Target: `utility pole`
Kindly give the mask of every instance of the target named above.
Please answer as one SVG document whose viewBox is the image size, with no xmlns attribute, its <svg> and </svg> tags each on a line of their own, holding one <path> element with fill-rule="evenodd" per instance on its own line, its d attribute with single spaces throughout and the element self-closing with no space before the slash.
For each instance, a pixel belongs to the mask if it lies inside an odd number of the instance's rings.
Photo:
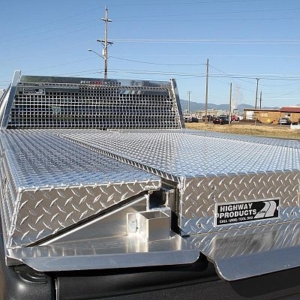
<svg viewBox="0 0 300 300">
<path fill-rule="evenodd" d="M 232 108 L 232 83 L 230 83 L 230 87 L 229 102 L 229 124 L 231 124 Z"/>
<path fill-rule="evenodd" d="M 262 90 L 260 93 L 260 110 L 262 107 Z"/>
<path fill-rule="evenodd" d="M 188 113 L 190 113 L 190 101 L 191 91 L 186 92 L 188 93 Z"/>
<path fill-rule="evenodd" d="M 257 105 L 258 95 L 258 86 L 259 78 L 256 78 L 256 89 L 255 104 L 255 109 L 257 109 Z"/>
<path fill-rule="evenodd" d="M 207 123 L 208 122 L 207 118 L 208 102 L 208 86 L 209 70 L 209 59 L 207 59 L 206 68 L 206 86 L 205 101 L 205 123 Z"/>
<path fill-rule="evenodd" d="M 108 45 L 110 45 L 114 43 L 107 40 L 108 33 L 108 23 L 113 21 L 109 19 L 108 18 L 108 10 L 106 6 L 105 9 L 105 17 L 100 19 L 105 22 L 105 33 L 104 40 L 97 40 L 97 41 L 102 43 L 103 47 L 102 56 L 104 60 L 104 77 L 106 80 L 107 76 L 108 60 Z"/>
</svg>

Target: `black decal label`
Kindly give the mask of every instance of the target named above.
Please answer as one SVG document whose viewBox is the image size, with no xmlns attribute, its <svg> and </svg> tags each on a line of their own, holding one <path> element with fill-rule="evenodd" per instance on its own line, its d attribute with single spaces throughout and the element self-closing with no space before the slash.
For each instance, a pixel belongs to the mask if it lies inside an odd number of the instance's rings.
<svg viewBox="0 0 300 300">
<path fill-rule="evenodd" d="M 278 218 L 279 214 L 278 207 L 279 209 L 279 199 L 266 199 L 266 200 L 247 202 L 238 202 L 230 203 L 216 204 L 215 213 L 215 225 L 226 225 L 244 222 L 248 222 L 261 220 L 268 219 Z"/>
<path fill-rule="evenodd" d="M 23 88 L 23 94 L 30 94 L 41 95 L 45 95 L 45 89 L 41 88 L 33 88 L 29 87 L 27 88 Z"/>
</svg>

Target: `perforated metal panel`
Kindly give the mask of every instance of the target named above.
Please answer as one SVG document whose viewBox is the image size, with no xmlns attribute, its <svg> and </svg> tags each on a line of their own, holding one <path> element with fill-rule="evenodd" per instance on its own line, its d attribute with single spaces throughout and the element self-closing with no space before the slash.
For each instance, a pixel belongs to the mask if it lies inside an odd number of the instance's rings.
<svg viewBox="0 0 300 300">
<path fill-rule="evenodd" d="M 97 79 L 52 77 L 21 76 L 19 81 L 15 84 L 9 99 L 4 105 L 9 104 L 5 113 L 6 117 L 2 126 L 9 129 L 48 128 L 95 128 L 104 130 L 109 129 L 122 129 L 167 128 L 174 129 L 182 128 L 183 124 L 180 115 L 179 99 L 175 81 L 169 82 L 115 80 L 109 79 L 101 80 Z"/>
</svg>

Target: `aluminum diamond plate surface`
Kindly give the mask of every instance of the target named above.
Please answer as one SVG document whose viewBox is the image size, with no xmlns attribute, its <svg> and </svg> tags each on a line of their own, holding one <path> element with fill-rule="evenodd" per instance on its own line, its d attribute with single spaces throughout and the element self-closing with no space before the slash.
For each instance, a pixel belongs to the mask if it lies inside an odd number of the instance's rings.
<svg viewBox="0 0 300 300">
<path fill-rule="evenodd" d="M 227 280 L 236 280 L 249 277 L 287 269 L 300 266 L 299 252 L 300 248 L 300 225 L 299 221 L 293 221 L 280 224 L 275 224 L 267 226 L 249 228 L 245 230 L 238 230 L 234 229 L 227 231 L 218 233 L 204 234 L 187 238 L 193 247 L 197 249 L 207 256 L 215 265 L 221 277 Z"/>
<path fill-rule="evenodd" d="M 232 174 L 216 176 L 189 178 L 185 180 L 181 193 L 181 197 L 182 201 L 179 214 L 180 218 L 180 225 L 185 234 L 191 234 L 215 231 L 232 230 L 236 228 L 243 228 L 266 225 L 287 221 L 291 221 L 300 218 L 300 206 L 299 208 L 300 189 L 299 185 L 300 179 L 300 171 L 277 171 L 275 172 L 270 172 L 247 174 Z M 243 222 L 216 226 L 215 222 L 216 218 L 216 204 L 224 204 L 252 203 L 256 201 L 263 201 L 267 199 L 278 199 L 279 203 L 279 214 L 278 218 L 271 219 L 253 220 L 250 222 Z"/>
<path fill-rule="evenodd" d="M 246 140 L 237 139 L 229 143 L 227 138 L 220 135 L 215 137 L 191 134 L 187 131 L 166 132 L 141 130 L 140 132 L 121 131 L 103 132 L 99 135 L 97 130 L 75 130 L 71 132 L 63 131 L 60 135 L 94 148 L 112 153 L 121 158 L 127 159 L 146 167 L 152 168 L 168 175 L 180 177 L 193 177 L 226 174 L 251 173 L 290 170 L 298 170 L 300 163 L 300 144 L 297 143 L 298 147 L 289 147 L 289 141 L 277 140 L 273 139 L 268 145 L 268 139 L 264 139 L 266 143 L 262 143 L 261 137 L 256 140 Z"/>
<path fill-rule="evenodd" d="M 70 140 L 130 164 L 151 172 L 176 183 L 179 190 L 179 204 L 177 213 L 179 217 L 179 226 L 184 234 L 196 234 L 205 232 L 227 230 L 231 228 L 242 228 L 265 225 L 300 218 L 299 208 L 300 156 L 300 146 L 298 142 L 272 139 L 237 137 L 229 139 L 227 135 L 223 138 L 221 134 L 211 135 L 186 131 L 165 132 L 155 131 L 134 131 L 104 132 L 100 135 L 95 131 L 84 131 L 60 132 L 56 133 Z M 240 203 L 270 199 L 276 198 L 280 202 L 278 218 L 221 226 L 215 226 L 216 213 L 215 208 L 216 203 Z"/>
<path fill-rule="evenodd" d="M 135 168 L 116 161 L 46 132 L 18 131 L 9 130 L 1 134 L 1 167 L 2 185 L 1 189 L 3 218 L 5 222 L 7 246 L 11 247 L 30 244 L 38 241 L 72 225 L 98 214 L 106 209 L 111 207 L 143 192 L 159 189 L 160 185 L 160 178 Z"/>
</svg>

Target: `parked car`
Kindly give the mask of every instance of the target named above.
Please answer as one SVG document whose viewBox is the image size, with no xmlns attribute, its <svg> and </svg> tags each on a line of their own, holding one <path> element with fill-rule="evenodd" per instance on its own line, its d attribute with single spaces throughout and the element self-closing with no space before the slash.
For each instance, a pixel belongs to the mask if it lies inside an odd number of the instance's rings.
<svg viewBox="0 0 300 300">
<path fill-rule="evenodd" d="M 212 115 L 207 115 L 206 117 L 204 116 L 203 115 L 202 120 L 204 123 L 207 118 L 208 123 L 209 122 L 213 121 L 213 119 L 216 118 Z"/>
<path fill-rule="evenodd" d="M 222 125 L 225 124 L 229 124 L 229 117 L 227 116 L 218 116 L 220 117 L 216 117 L 213 121 L 214 124 L 218 124 Z"/>
<path fill-rule="evenodd" d="M 199 122 L 199 119 L 197 117 L 190 115 L 184 115 L 184 120 L 186 123 L 195 122 Z"/>
<path fill-rule="evenodd" d="M 184 122 L 187 123 L 192 122 L 192 116 L 190 115 L 184 115 Z"/>
<path fill-rule="evenodd" d="M 290 125 L 291 124 L 291 120 L 289 118 L 285 117 L 282 117 L 284 118 L 280 118 L 278 121 L 278 124 L 283 125 Z"/>
<path fill-rule="evenodd" d="M 239 116 L 233 115 L 231 117 L 231 121 L 239 121 L 240 120 Z"/>
</svg>

